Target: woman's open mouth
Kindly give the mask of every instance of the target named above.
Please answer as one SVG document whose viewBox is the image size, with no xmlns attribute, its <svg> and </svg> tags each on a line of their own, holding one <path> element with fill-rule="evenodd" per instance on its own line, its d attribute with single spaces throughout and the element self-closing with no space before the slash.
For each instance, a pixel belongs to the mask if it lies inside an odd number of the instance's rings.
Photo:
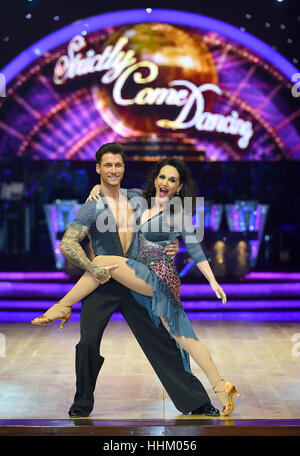
<svg viewBox="0 0 300 456">
<path fill-rule="evenodd" d="M 168 189 L 162 187 L 161 189 L 160 187 L 159 193 L 160 197 L 164 197 L 167 196 L 168 192 L 169 192 Z"/>
</svg>

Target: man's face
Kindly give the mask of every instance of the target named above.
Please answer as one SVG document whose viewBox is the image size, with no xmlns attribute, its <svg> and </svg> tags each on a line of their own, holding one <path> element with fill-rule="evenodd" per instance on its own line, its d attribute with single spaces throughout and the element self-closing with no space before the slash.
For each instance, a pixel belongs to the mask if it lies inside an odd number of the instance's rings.
<svg viewBox="0 0 300 456">
<path fill-rule="evenodd" d="M 100 164 L 96 163 L 96 172 L 100 175 L 101 179 L 101 183 L 110 186 L 119 186 L 122 180 L 124 173 L 125 167 L 122 156 L 119 154 L 105 153 L 102 157 Z"/>
</svg>

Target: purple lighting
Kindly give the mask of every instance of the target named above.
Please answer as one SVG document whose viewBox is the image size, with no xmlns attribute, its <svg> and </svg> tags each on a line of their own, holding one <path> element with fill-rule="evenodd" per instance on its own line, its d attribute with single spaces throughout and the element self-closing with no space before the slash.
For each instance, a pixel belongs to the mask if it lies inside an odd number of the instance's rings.
<svg viewBox="0 0 300 456">
<path fill-rule="evenodd" d="M 300 296 L 300 282 L 293 282 L 291 283 L 256 283 L 234 284 L 222 284 L 222 287 L 227 295 L 228 299 L 240 296 L 247 296 L 251 297 L 255 296 L 266 297 L 279 296 L 283 297 L 288 296 Z M 28 298 L 41 297 L 49 297 L 58 299 L 65 295 L 71 288 L 74 285 L 70 283 L 31 283 L 2 281 L 0 284 L 0 295 L 3 297 L 9 297 L 28 296 Z M 181 298 L 193 297 L 198 298 L 213 298 L 214 294 L 209 284 L 182 284 L 181 289 Z"/>
<path fill-rule="evenodd" d="M 206 313 L 189 312 L 188 315 L 191 320 L 220 320 L 243 321 L 247 321 L 251 322 L 256 321 L 277 321 L 284 322 L 282 321 L 291 322 L 300 321 L 300 312 L 225 312 L 204 312 Z"/>
<path fill-rule="evenodd" d="M 247 300 L 240 301 L 242 300 L 229 301 L 224 305 L 219 301 L 207 301 L 203 300 L 199 301 L 181 301 L 186 311 L 198 309 L 200 310 L 198 311 L 209 310 L 227 311 L 227 309 L 235 310 L 244 309 L 254 310 L 265 309 L 291 309 L 291 308 L 300 310 L 300 300 L 281 300 Z"/>
<path fill-rule="evenodd" d="M 65 283 L 39 283 L 29 282 L 25 283 L 21 282 L 0 282 L 0 295 L 3 297 L 11 296 L 9 297 L 27 296 L 30 298 L 46 296 L 46 297 L 50 296 L 56 298 L 57 300 L 66 294 L 70 290 L 73 285 Z"/>
<path fill-rule="evenodd" d="M 277 296 L 300 296 L 300 282 L 294 283 L 270 283 L 272 284 L 264 283 L 228 284 L 221 284 L 228 298 L 239 296 L 247 296 L 251 297 L 255 295 L 260 296 L 268 297 Z M 193 297 L 208 297 L 214 295 L 209 284 L 182 284 L 181 293 L 182 298 Z"/>
<path fill-rule="evenodd" d="M 70 276 L 64 272 L 60 271 L 56 271 L 52 272 L 0 272 L 0 280 L 6 280 L 4 281 L 11 280 L 63 280 L 67 280 L 71 277 Z"/>
<path fill-rule="evenodd" d="M 275 272 L 251 272 L 245 276 L 245 279 L 250 280 L 300 280 L 300 273 L 296 272 L 295 273 Z"/>
<path fill-rule="evenodd" d="M 291 64 L 290 62 L 264 42 L 246 32 L 241 32 L 238 28 L 215 19 L 197 14 L 181 11 L 168 10 L 162 9 L 152 10 L 150 14 L 144 9 L 141 10 L 136 10 L 120 11 L 96 16 L 80 20 L 61 29 L 45 37 L 24 51 L 2 70 L 7 84 L 26 67 L 41 55 L 66 42 L 82 32 L 83 25 L 84 23 L 89 33 L 113 25 L 117 26 L 127 24 L 147 22 L 158 22 L 190 26 L 200 28 L 204 30 L 217 32 L 251 49 L 278 68 L 290 81 L 293 74 L 297 73 L 298 69 Z M 38 48 L 39 54 L 36 53 Z"/>
<path fill-rule="evenodd" d="M 300 312 L 292 311 L 270 311 L 265 312 L 263 311 L 232 311 L 226 312 L 216 311 L 194 312 L 192 311 L 186 312 L 190 320 L 214 320 L 249 321 L 250 323 L 256 321 L 272 321 L 291 322 L 300 321 Z M 32 312 L 33 311 L 0 311 L 0 323 L 10 322 L 11 323 L 28 323 L 30 326 L 30 321 L 40 314 L 36 311 Z M 79 322 L 80 318 L 80 312 L 73 312 L 72 315 L 71 320 L 65 327 L 64 331 L 68 330 L 68 326 L 75 322 Z M 115 311 L 110 320 L 113 321 L 125 321 L 121 313 Z M 52 326 L 59 325 L 59 322 L 54 322 Z"/>
<path fill-rule="evenodd" d="M 227 296 L 227 302 L 224 306 L 221 301 L 217 299 L 209 284 L 182 284 L 181 291 L 182 304 L 191 320 L 224 320 L 247 321 L 300 321 L 300 281 L 291 281 L 291 280 L 299 277 L 299 273 L 273 273 L 249 273 L 250 278 L 263 279 L 269 277 L 276 280 L 285 279 L 290 281 L 281 283 L 233 283 L 221 284 Z M 21 273 L 6 273 L 2 272 L 0 278 L 9 278 L 14 280 L 0 281 L 0 322 L 24 322 L 29 324 L 32 319 L 40 315 L 51 306 L 60 298 L 69 291 L 73 284 L 69 282 L 45 282 L 41 280 L 61 279 L 70 278 L 62 272 L 56 273 Z M 81 302 L 77 302 L 71 317 L 73 322 L 78 322 L 80 318 Z M 112 317 L 113 321 L 124 321 L 123 315 L 117 312 Z M 34 282 L 35 278 L 42 281 L 40 283 Z"/>
<path fill-rule="evenodd" d="M 196 74 L 202 69 L 187 73 L 185 68 L 195 51 L 200 63 L 202 54 L 200 42 L 204 45 L 212 66 L 204 80 L 219 82 L 215 87 L 216 93 L 207 104 L 208 114 L 201 113 L 205 106 L 199 107 L 188 123 L 180 122 L 180 141 L 175 141 L 174 147 L 189 161 L 193 161 L 198 152 L 208 161 L 224 161 L 232 159 L 233 153 L 237 161 L 279 160 L 285 157 L 298 160 L 299 151 L 295 146 L 300 140 L 292 97 L 286 97 L 286 91 L 290 85 L 282 68 L 270 64 L 259 52 L 265 45 L 251 42 L 251 35 L 245 41 L 245 34 L 229 25 L 200 15 L 166 10 L 153 10 L 150 15 L 143 10 L 131 10 L 88 18 L 57 31 L 43 39 L 11 62 L 3 71 L 7 84 L 7 94 L 10 101 L 1 104 L 2 133 L 0 137 L 0 153 L 18 156 L 30 156 L 34 160 L 93 160 L 95 149 L 99 143 L 127 138 L 136 143 L 144 135 L 143 145 L 137 148 L 138 159 L 157 156 L 152 147 L 145 146 L 153 141 L 152 134 L 174 139 L 178 133 L 166 128 L 167 124 L 155 121 L 158 112 L 148 95 L 143 100 L 144 108 L 138 107 L 143 93 L 126 71 L 135 71 L 131 60 L 126 58 L 116 74 L 110 78 L 109 68 L 116 65 L 123 52 L 136 54 L 135 40 L 146 28 L 150 34 L 157 28 L 164 30 L 162 40 L 155 41 L 160 55 L 165 45 L 177 49 L 182 38 L 183 56 L 178 61 L 183 85 L 189 84 L 188 92 L 197 82 Z M 141 39 L 141 49 L 135 59 L 143 58 L 144 46 L 147 57 L 155 63 L 155 84 L 159 84 L 162 70 L 165 83 L 178 85 L 179 81 L 171 81 L 173 73 L 171 68 L 175 62 L 161 66 L 150 49 L 146 51 L 148 44 Z M 177 106 L 174 99 L 163 100 L 164 94 L 160 102 L 159 115 L 169 115 L 170 119 L 182 112 L 181 119 L 194 107 L 189 105 L 187 96 L 183 97 L 184 110 Z M 124 83 L 127 79 L 124 97 L 135 95 L 131 100 L 130 115 L 125 114 L 127 109 L 117 94 L 119 85 Z M 240 117 L 239 122 L 229 122 L 231 115 Z M 137 159 L 132 149 L 129 155 L 130 162 Z M 266 59 L 276 52 L 268 47 Z M 213 215 L 212 223 L 215 231 L 218 218 Z M 208 120 L 214 114 L 219 114 L 212 123 Z M 140 109 L 144 110 L 143 121 L 139 116 Z M 125 33 L 124 39 L 119 41 L 119 33 Z M 39 112 L 40 116 L 32 116 L 34 111 Z M 220 127 L 223 118 L 229 119 Z M 211 135 L 211 128 L 219 134 Z M 83 27 L 86 33 L 82 36 Z M 20 110 L 21 98 L 23 106 Z M 40 53 L 36 54 L 37 46 Z M 146 79 L 141 84 L 147 84 Z"/>
<path fill-rule="evenodd" d="M 54 301 L 46 300 L 13 300 L 15 301 L 7 300 L 0 300 L 0 310 L 5 308 L 7 309 L 12 308 L 12 312 L 16 309 L 20 310 L 33 309 L 37 309 L 38 313 L 42 309 L 47 309 L 56 303 L 58 301 L 52 300 Z M 81 308 L 81 303 L 76 303 L 73 307 L 74 310 L 77 310 Z"/>
</svg>

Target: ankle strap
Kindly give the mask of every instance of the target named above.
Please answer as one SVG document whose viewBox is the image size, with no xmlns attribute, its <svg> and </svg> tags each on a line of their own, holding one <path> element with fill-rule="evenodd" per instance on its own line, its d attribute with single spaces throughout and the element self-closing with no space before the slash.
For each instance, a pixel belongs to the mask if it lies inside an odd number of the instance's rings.
<svg viewBox="0 0 300 456">
<path fill-rule="evenodd" d="M 224 380 L 222 377 L 221 379 L 217 381 L 215 385 L 213 387 L 214 392 L 215 390 L 215 389 L 219 382 L 224 381 Z"/>
</svg>

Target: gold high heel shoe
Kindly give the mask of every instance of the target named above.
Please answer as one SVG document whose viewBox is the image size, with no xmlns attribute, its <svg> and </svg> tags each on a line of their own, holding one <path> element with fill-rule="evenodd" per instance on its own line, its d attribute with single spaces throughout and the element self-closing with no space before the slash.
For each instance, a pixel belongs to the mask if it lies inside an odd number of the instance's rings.
<svg viewBox="0 0 300 456">
<path fill-rule="evenodd" d="M 61 323 L 58 330 L 62 330 L 63 328 L 64 323 L 69 320 L 71 316 L 72 310 L 68 311 L 70 312 L 64 313 L 61 309 L 61 311 L 63 315 L 55 318 L 51 319 L 44 314 L 43 315 L 32 320 L 31 323 L 35 325 L 48 325 L 52 323 L 57 320 L 61 319 Z M 65 306 L 60 302 L 62 301 L 57 301 L 59 302 L 55 303 L 63 307 L 67 307 L 69 306 Z"/>
<path fill-rule="evenodd" d="M 235 387 L 232 383 L 225 381 L 223 380 L 225 379 L 221 379 L 214 385 L 213 389 L 215 393 L 226 393 L 228 397 L 228 400 L 229 404 L 224 406 L 223 405 L 223 410 L 219 413 L 223 416 L 227 416 L 229 415 L 233 412 L 234 408 L 234 405 L 232 396 L 235 394 L 236 396 L 240 398 L 242 397 L 237 391 Z M 224 389 L 220 390 L 216 390 L 216 387 L 220 381 L 224 381 Z"/>
</svg>

